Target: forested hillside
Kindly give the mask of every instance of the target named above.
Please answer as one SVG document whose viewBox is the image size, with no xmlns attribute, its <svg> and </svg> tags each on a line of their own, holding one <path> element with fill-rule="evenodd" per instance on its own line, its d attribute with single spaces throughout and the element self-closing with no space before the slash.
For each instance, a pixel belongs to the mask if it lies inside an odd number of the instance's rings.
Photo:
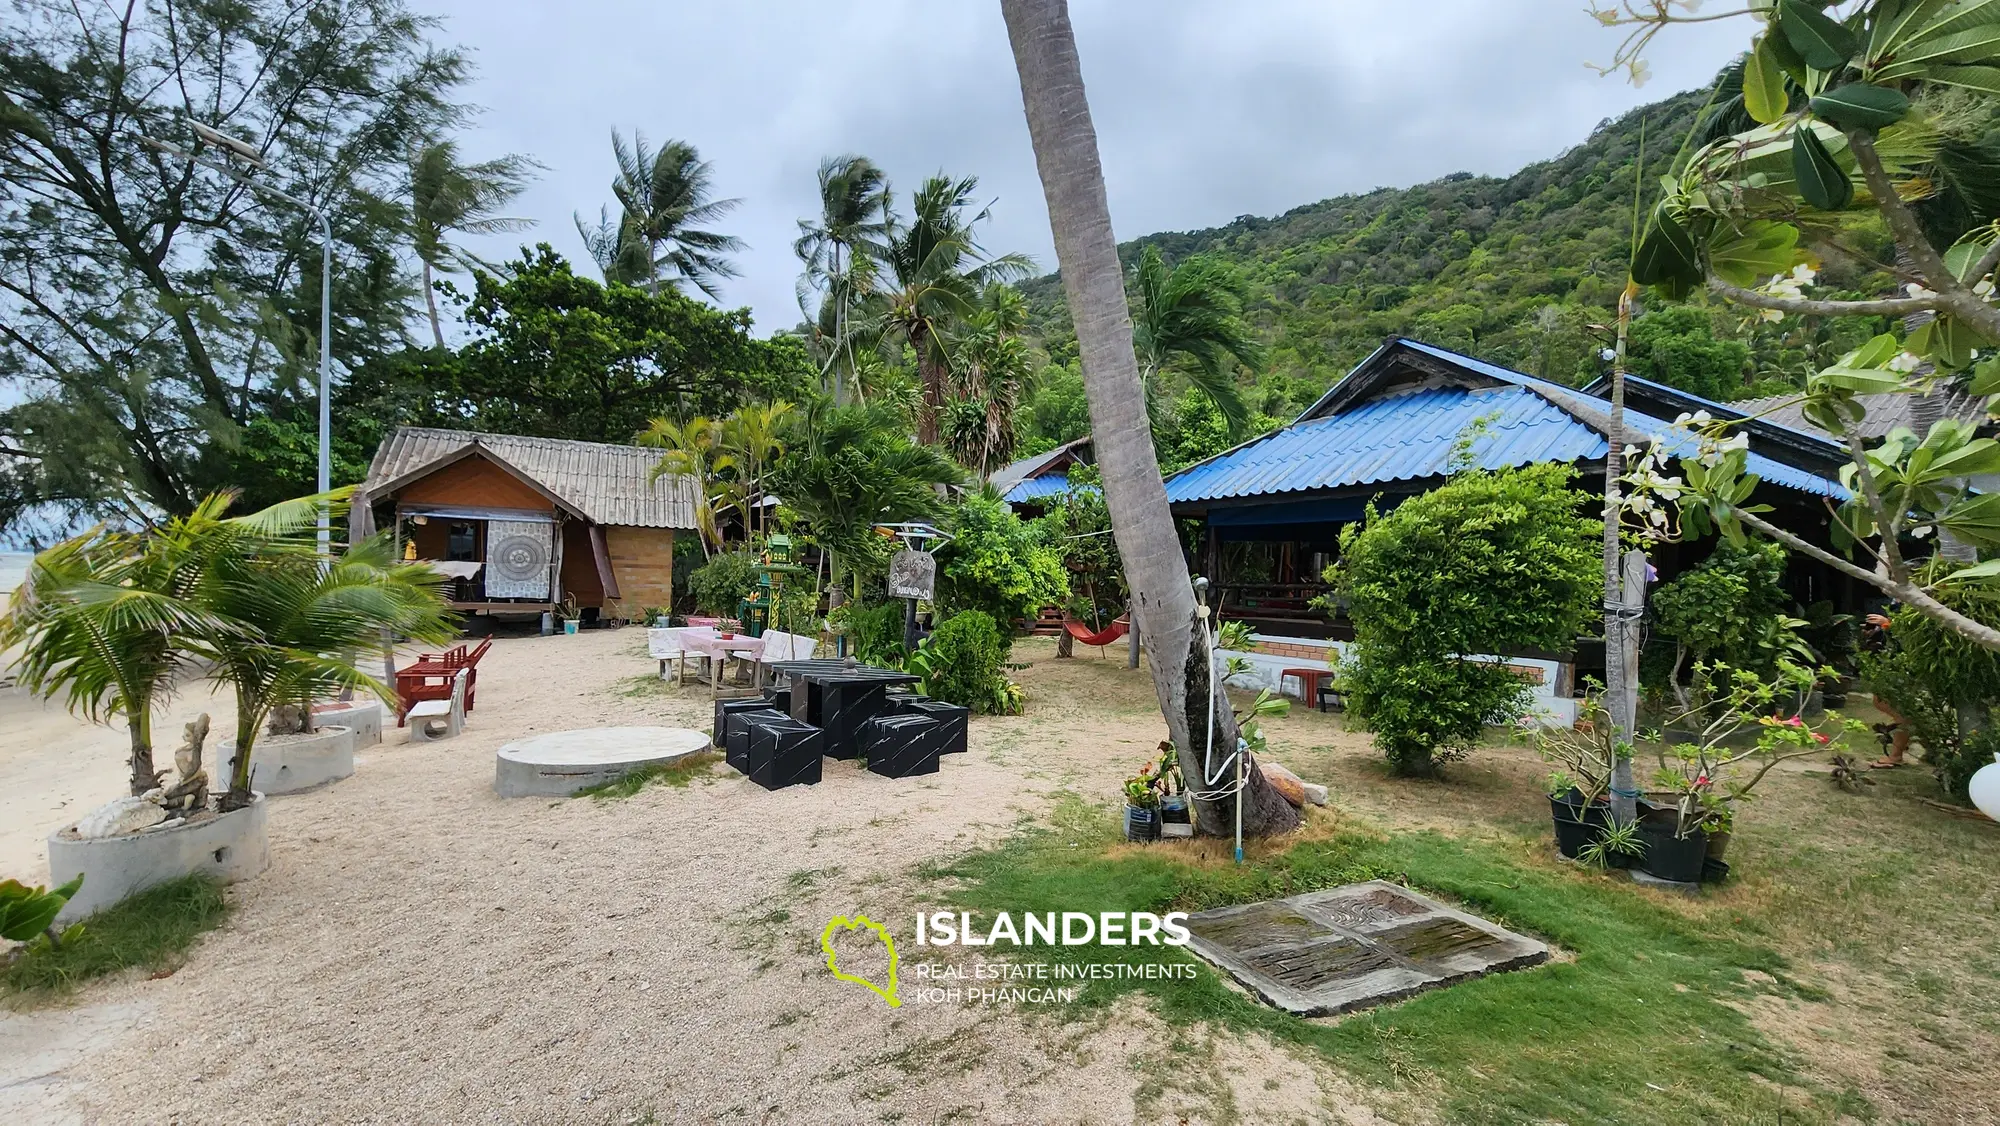
<svg viewBox="0 0 2000 1126">
<path fill-rule="evenodd" d="M 1308 204 L 1274 218 L 1243 217 L 1222 228 L 1144 236 L 1119 248 L 1128 265 L 1152 245 L 1172 261 L 1209 254 L 1235 266 L 1247 284 L 1246 311 L 1269 348 L 1269 372 L 1257 379 L 1256 405 L 1273 417 L 1307 403 L 1390 335 L 1408 335 L 1566 383 L 1586 382 L 1604 368 L 1596 354 L 1612 339 L 1604 329 L 1625 279 L 1636 171 L 1643 144 L 1649 187 L 1662 174 L 1709 101 L 1708 90 L 1680 94 L 1602 124 L 1582 145 L 1503 179 L 1459 173 L 1409 188 L 1387 188 Z M 1632 357 L 1635 370 L 1728 398 L 1802 379 L 1808 361 L 1848 333 L 1794 319 L 1781 327 L 1746 322 L 1739 312 L 1699 308 L 1657 313 Z M 1054 359 L 1064 359 L 1069 330 L 1058 279 L 1050 275 L 1025 284 Z"/>
</svg>

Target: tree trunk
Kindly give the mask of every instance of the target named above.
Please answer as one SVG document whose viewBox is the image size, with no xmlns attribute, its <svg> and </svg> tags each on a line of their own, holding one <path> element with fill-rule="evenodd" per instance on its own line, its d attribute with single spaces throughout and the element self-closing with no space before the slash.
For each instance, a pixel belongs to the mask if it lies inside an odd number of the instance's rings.
<svg viewBox="0 0 2000 1126">
<path fill-rule="evenodd" d="M 1194 594 L 1151 441 L 1123 280 L 1110 219 L 1097 144 L 1065 0 L 1002 0 L 1067 299 L 1077 332 L 1085 386 L 1105 497 L 1132 593 L 1132 629 L 1146 629 L 1156 696 L 1191 791 L 1225 788 L 1226 772 L 1210 782 L 1202 759 L 1208 719 L 1214 722 L 1217 767 L 1237 744 L 1238 728 L 1224 692 L 1211 710 L 1208 699 L 1213 656 L 1197 621 Z M 1252 765 L 1240 800 L 1245 834 L 1281 832 L 1297 827 L 1298 815 Z M 1197 829 L 1214 836 L 1229 833 L 1234 807 L 1229 801 L 1195 797 Z"/>
<path fill-rule="evenodd" d="M 1060 659 L 1073 657 L 1074 637 L 1067 629 L 1063 629 L 1056 635 L 1057 643 L 1056 657 Z"/>
<path fill-rule="evenodd" d="M 228 773 L 229 788 L 218 804 L 219 811 L 226 812 L 246 807 L 252 801 L 251 780 L 251 758 L 255 741 L 266 716 L 257 709 L 248 707 L 239 699 L 235 741 Z"/>
<path fill-rule="evenodd" d="M 917 357 L 921 394 L 917 423 L 917 439 L 920 444 L 935 445 L 939 438 L 939 416 L 944 400 L 944 369 L 932 352 L 929 335 L 921 330 L 912 336 L 911 343 Z"/>
<path fill-rule="evenodd" d="M 1136 615 L 1128 622 L 1127 647 L 1127 664 L 1130 669 L 1138 669 L 1141 650 L 1140 631 L 1137 622 Z"/>
<path fill-rule="evenodd" d="M 433 282 L 431 262 L 425 261 L 423 265 L 423 283 L 427 304 L 429 321 L 433 331 L 435 345 L 441 349 L 446 346 L 442 336 L 440 319 Z"/>
<path fill-rule="evenodd" d="M 154 767 L 150 708 L 128 712 L 128 733 L 130 741 L 129 757 L 131 773 L 129 781 L 132 796 L 141 796 L 158 785 L 158 773 Z"/>
<path fill-rule="evenodd" d="M 1620 554 L 1621 494 L 1619 479 L 1623 476 L 1625 361 L 1635 283 L 1629 283 L 1619 300 L 1618 328 L 1607 434 L 1603 516 L 1604 630 L 1606 673 L 1605 702 L 1612 729 L 1611 815 L 1617 823 L 1628 823 L 1637 817 L 1636 792 L 1630 755 L 1636 717 L 1637 684 L 1628 682 L 1627 669 L 1636 669 L 1637 621 L 1628 618 L 1628 603 Z M 1641 584 L 1644 576 L 1644 556 L 1638 555 Z M 1626 656 L 1629 650 L 1634 658 L 1628 663 Z M 1637 604 L 1643 606 L 1643 592 Z"/>
</svg>

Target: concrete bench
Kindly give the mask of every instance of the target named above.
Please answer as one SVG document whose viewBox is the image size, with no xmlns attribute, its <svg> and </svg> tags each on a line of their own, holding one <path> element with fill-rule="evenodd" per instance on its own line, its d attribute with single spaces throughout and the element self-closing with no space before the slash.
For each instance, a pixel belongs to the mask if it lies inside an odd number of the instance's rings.
<svg viewBox="0 0 2000 1126">
<path fill-rule="evenodd" d="M 414 704 L 406 714 L 410 742 L 427 742 L 454 737 L 460 734 L 464 726 L 466 693 L 471 673 L 470 668 L 462 668 L 454 674 L 450 698 L 443 700 L 425 700 Z"/>
</svg>

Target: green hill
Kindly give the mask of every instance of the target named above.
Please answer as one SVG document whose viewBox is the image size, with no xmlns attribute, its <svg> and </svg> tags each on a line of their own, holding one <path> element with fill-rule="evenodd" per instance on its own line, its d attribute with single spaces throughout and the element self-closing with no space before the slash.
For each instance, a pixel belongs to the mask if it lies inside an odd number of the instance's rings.
<svg viewBox="0 0 2000 1126">
<path fill-rule="evenodd" d="M 1271 371 L 1260 380 L 1262 409 L 1273 416 L 1309 401 L 1390 335 L 1408 335 L 1563 382 L 1577 384 L 1597 375 L 1608 333 L 1590 327 L 1609 323 L 1625 276 L 1633 208 L 1633 183 L 1643 135 L 1648 180 L 1661 176 L 1709 99 L 1708 90 L 1685 92 L 1602 123 L 1583 144 L 1503 179 L 1458 173 L 1405 189 L 1384 188 L 1305 205 L 1273 218 L 1244 217 L 1217 229 L 1148 235 L 1119 247 L 1128 266 L 1148 244 L 1158 246 L 1171 263 L 1200 252 L 1236 264 L 1250 284 L 1248 311 L 1271 348 Z M 1805 353 L 1778 330 L 1747 324 L 1734 312 L 1719 309 L 1706 317 L 1740 374 L 1728 371 L 1714 385 L 1743 393 L 1758 380 L 1796 382 Z M 1026 284 L 1053 358 L 1061 361 L 1074 351 L 1058 279 L 1051 274 Z M 1651 358 L 1634 356 L 1642 372 Z"/>
</svg>

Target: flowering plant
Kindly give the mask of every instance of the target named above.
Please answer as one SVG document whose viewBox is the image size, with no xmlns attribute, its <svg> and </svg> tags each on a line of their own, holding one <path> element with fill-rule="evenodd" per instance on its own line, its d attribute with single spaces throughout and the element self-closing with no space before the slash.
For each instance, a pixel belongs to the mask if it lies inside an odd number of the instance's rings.
<svg viewBox="0 0 2000 1126">
<path fill-rule="evenodd" d="M 1731 831 L 1735 804 L 1748 799 L 1752 790 L 1779 762 L 1844 747 L 1847 733 L 1866 730 L 1864 724 L 1829 712 L 1818 721 L 1806 721 L 1797 707 L 1816 679 L 1814 670 L 1780 659 L 1776 676 L 1768 680 L 1748 671 L 1713 662 L 1696 662 L 1688 704 L 1672 709 L 1667 719 L 1668 738 L 1682 736 L 1675 742 L 1661 741 L 1653 787 L 1671 796 L 1677 811 L 1676 836 L 1683 838 L 1700 828 L 1714 834 Z M 1756 763 L 1755 772 L 1743 777 L 1749 763 Z"/>
</svg>

